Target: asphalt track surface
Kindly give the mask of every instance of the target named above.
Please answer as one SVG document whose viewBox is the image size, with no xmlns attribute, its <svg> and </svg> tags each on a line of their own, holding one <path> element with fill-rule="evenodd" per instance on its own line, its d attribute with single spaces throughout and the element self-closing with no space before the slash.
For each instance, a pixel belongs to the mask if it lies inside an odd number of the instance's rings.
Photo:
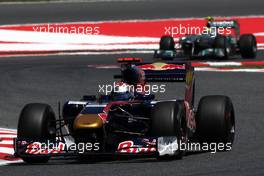
<svg viewBox="0 0 264 176">
<path fill-rule="evenodd" d="M 263 116 L 264 94 L 264 75 L 260 73 L 229 73 L 207 72 L 196 72 L 196 105 L 201 96 L 212 94 L 222 94 L 230 96 L 235 107 L 237 133 L 233 150 L 229 152 L 212 154 L 208 153 L 195 154 L 186 156 L 183 160 L 163 162 L 153 160 L 101 161 L 83 164 L 72 160 L 54 160 L 44 165 L 34 165 L 16 164 L 0 167 L 0 175 L 102 175 L 184 175 L 188 176 L 199 175 L 241 175 L 264 175 L 264 153 L 262 148 L 264 136 L 263 130 L 264 120 Z M 53 106 L 56 112 L 57 102 L 70 99 L 77 100 L 84 94 L 93 94 L 98 91 L 98 84 L 112 83 L 112 75 L 118 73 L 118 69 L 103 69 L 87 68 L 91 64 L 113 64 L 116 58 L 124 55 L 91 55 L 87 56 L 59 56 L 4 58 L 0 59 L 0 127 L 16 128 L 19 113 L 24 104 L 32 102 L 44 102 Z M 12 5 L 8 6 L 0 6 L 1 18 L 8 17 L 3 23 L 24 23 L 78 20 L 102 20 L 113 19 L 153 18 L 214 15 L 253 15 L 261 13 L 261 2 L 254 1 L 246 6 L 245 1 L 241 1 L 241 6 L 235 5 L 239 1 L 216 1 L 212 7 L 202 6 L 200 1 L 193 5 L 194 1 L 186 1 L 170 2 L 171 4 L 166 6 L 159 2 L 137 2 L 128 2 L 129 5 L 123 4 L 124 9 L 120 11 L 122 4 L 114 3 L 103 11 L 102 3 L 87 5 L 87 9 L 91 8 L 91 12 L 84 13 L 83 4 L 71 4 L 71 14 L 66 17 L 67 5 L 60 4 L 58 16 L 55 14 L 44 12 L 47 5 L 22 5 L 16 8 Z M 177 88 L 170 84 L 168 92 L 163 97 L 176 97 L 179 93 Z M 203 9 L 192 9 L 193 13 L 188 9 L 189 13 L 180 9 L 177 14 L 170 12 L 190 4 L 194 7 L 202 7 Z M 46 14 L 46 16 L 38 19 L 33 13 Z M 151 55 L 140 55 L 135 55 L 150 60 Z M 218 7 L 226 7 L 229 3 L 233 6 L 220 11 Z M 263 51 L 257 56 L 260 61 L 264 56 Z M 159 11 L 152 12 L 156 6 L 160 5 Z M 132 13 L 131 9 L 139 9 L 137 12 L 142 14 Z M 8 11 L 13 8 L 17 10 L 17 14 Z M 98 6 L 100 13 L 93 13 Z M 118 14 L 127 11 L 124 15 Z M 116 12 L 109 16 L 110 12 Z M 23 10 L 28 13 L 22 13 Z M 170 6 L 174 5 L 175 9 Z"/>
<path fill-rule="evenodd" d="M 0 18 L 1 24 L 11 24 L 30 23 L 53 22 L 85 21 L 108 20 L 133 19 L 153 19 L 177 17 L 202 17 L 210 15 L 220 16 L 243 15 L 263 15 L 263 11 L 264 1 L 258 0 L 220 0 L 204 0 L 200 1 L 192 0 L 154 0 L 130 1 L 124 2 L 118 1 L 110 2 L 82 3 L 71 3 L 31 4 L 26 4 L 10 5 L 0 4 Z"/>
</svg>

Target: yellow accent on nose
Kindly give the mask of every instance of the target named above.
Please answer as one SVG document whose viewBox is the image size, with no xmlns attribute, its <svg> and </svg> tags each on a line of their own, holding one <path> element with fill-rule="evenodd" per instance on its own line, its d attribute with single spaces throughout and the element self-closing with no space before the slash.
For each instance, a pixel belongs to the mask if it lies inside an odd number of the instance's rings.
<svg viewBox="0 0 264 176">
<path fill-rule="evenodd" d="M 96 114 L 80 114 L 75 118 L 74 123 L 73 127 L 75 129 L 73 130 L 82 129 L 94 129 L 101 128 L 103 126 L 103 122 L 101 118 Z"/>
</svg>

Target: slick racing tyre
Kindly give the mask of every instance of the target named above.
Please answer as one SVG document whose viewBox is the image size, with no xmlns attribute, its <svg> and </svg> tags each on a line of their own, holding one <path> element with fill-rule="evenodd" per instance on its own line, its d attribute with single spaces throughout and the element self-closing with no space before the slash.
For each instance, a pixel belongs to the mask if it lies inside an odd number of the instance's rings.
<svg viewBox="0 0 264 176">
<path fill-rule="evenodd" d="M 173 37 L 169 36 L 162 36 L 160 40 L 160 50 L 174 50 L 175 48 L 175 43 Z"/>
<path fill-rule="evenodd" d="M 38 141 L 43 140 L 55 140 L 56 136 L 56 128 L 55 115 L 52 109 L 49 105 L 45 104 L 37 103 L 33 103 L 31 104 L 27 104 L 22 110 L 19 118 L 18 127 L 18 138 Z M 22 157 L 23 160 L 28 163 L 43 163 L 48 162 L 48 161 L 50 157 L 43 156 L 41 157 L 32 157 L 28 156 L 26 157 Z"/>
<path fill-rule="evenodd" d="M 245 35 L 241 35 L 239 41 L 239 47 L 241 55 L 244 58 L 255 58 L 257 53 L 257 46 L 256 37 L 254 35 L 250 34 L 243 34 Z"/>
<path fill-rule="evenodd" d="M 152 122 L 151 126 L 152 132 L 151 134 L 154 136 L 176 136 L 178 141 L 178 145 L 180 140 L 186 139 L 187 135 L 186 134 L 187 128 L 185 114 L 185 110 L 184 105 L 182 101 L 167 101 L 165 102 L 159 102 L 153 107 L 152 112 Z M 173 158 L 180 159 L 184 156 L 184 151 L 182 151 L 178 150 Z M 163 160 L 163 157 L 158 158 Z M 164 159 L 166 159 L 166 156 L 164 156 Z"/>
<path fill-rule="evenodd" d="M 224 56 L 219 58 L 224 59 L 228 59 L 228 48 L 229 50 L 227 39 L 225 36 L 221 35 L 217 35 L 215 38 L 214 44 L 214 48 L 217 49 L 223 49 L 224 53 Z"/>
<path fill-rule="evenodd" d="M 197 112 L 196 117 L 197 137 L 200 142 L 213 143 L 219 143 L 228 144 L 232 146 L 234 140 L 235 132 L 235 115 L 233 105 L 229 97 L 225 96 L 217 95 L 213 95 L 211 96 L 206 96 L 202 98 L 199 103 Z"/>
</svg>

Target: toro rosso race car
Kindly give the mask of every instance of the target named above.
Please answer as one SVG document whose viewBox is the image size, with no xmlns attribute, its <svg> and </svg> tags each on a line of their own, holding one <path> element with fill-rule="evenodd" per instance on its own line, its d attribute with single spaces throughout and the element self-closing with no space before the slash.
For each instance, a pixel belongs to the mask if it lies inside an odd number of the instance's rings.
<svg viewBox="0 0 264 176">
<path fill-rule="evenodd" d="M 195 141 L 200 144 L 205 143 L 213 143 L 222 145 L 223 150 L 229 150 L 233 143 L 235 132 L 235 118 L 234 109 L 231 100 L 227 96 L 215 95 L 206 96 L 201 99 L 197 109 L 194 108 L 194 102 L 195 88 L 194 70 L 190 63 L 186 62 L 162 63 L 144 63 L 136 58 L 122 58 L 118 60 L 121 65 L 121 74 L 113 76 L 120 80 L 117 84 L 116 90 L 106 95 L 102 95 L 98 97 L 91 95 L 84 96 L 80 101 L 68 101 L 63 105 L 62 116 L 59 109 L 58 118 L 56 118 L 53 110 L 48 104 L 36 103 L 27 104 L 21 111 L 18 124 L 18 132 L 17 137 L 14 141 L 15 151 L 15 156 L 22 158 L 26 163 L 43 163 L 48 161 L 52 157 L 87 158 L 100 155 L 105 156 L 126 156 L 166 158 L 175 158 L 179 159 L 183 157 L 187 149 L 181 149 L 180 144 L 185 145 Z M 156 100 L 154 94 L 147 94 L 142 91 L 130 91 L 127 86 L 143 86 L 143 91 L 145 85 L 149 82 L 183 82 L 185 91 L 184 98 L 180 99 L 175 98 L 171 100 L 161 101 Z"/>
<path fill-rule="evenodd" d="M 176 57 L 182 57 L 184 56 L 190 58 L 206 58 L 227 59 L 230 57 L 240 54 L 243 58 L 255 58 L 257 53 L 257 46 L 256 37 L 252 34 L 246 34 L 240 35 L 240 30 L 239 25 L 237 21 L 213 21 L 212 19 L 208 21 L 206 27 L 208 29 L 201 34 L 188 34 L 183 37 L 179 38 L 179 43 L 175 44 L 173 37 L 169 36 L 162 36 L 160 42 L 160 50 L 155 51 L 154 58 L 172 59 Z"/>
</svg>

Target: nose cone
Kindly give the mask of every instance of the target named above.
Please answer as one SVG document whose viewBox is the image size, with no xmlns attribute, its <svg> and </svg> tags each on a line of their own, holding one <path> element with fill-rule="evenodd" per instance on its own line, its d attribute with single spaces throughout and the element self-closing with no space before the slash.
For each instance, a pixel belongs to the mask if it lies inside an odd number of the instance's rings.
<svg viewBox="0 0 264 176">
<path fill-rule="evenodd" d="M 74 123 L 73 127 L 75 129 L 73 130 L 82 129 L 97 129 L 102 127 L 103 125 L 103 120 L 96 114 L 80 114 L 75 118 Z"/>
</svg>

